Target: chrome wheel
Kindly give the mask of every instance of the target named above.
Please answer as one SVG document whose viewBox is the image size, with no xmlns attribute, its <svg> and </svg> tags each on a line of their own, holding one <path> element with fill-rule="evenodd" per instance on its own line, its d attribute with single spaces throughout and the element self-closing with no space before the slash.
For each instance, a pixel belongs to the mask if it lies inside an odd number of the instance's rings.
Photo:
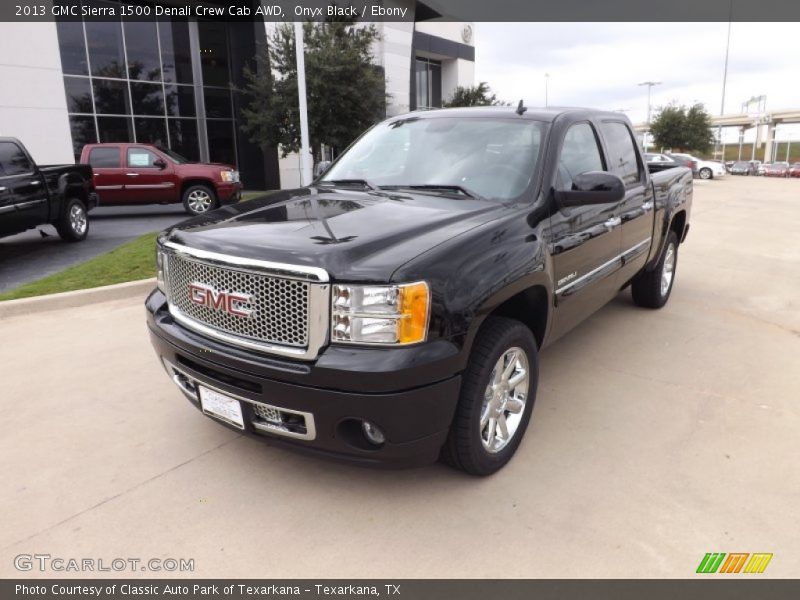
<svg viewBox="0 0 800 600">
<path fill-rule="evenodd" d="M 660 290 L 662 296 L 666 296 L 669 291 L 674 275 L 676 252 L 675 245 L 671 242 L 667 248 L 662 270 Z"/>
<path fill-rule="evenodd" d="M 711 170 L 706 168 L 700 170 L 700 178 L 703 179 L 710 179 L 712 174 Z"/>
<path fill-rule="evenodd" d="M 491 379 L 485 390 L 479 425 L 481 439 L 484 449 L 493 454 L 500 452 L 514 436 L 522 419 L 527 399 L 529 387 L 529 363 L 525 351 L 518 347 L 512 347 L 505 352 L 497 362 L 492 372 Z"/>
<path fill-rule="evenodd" d="M 187 203 L 190 210 L 195 213 L 202 213 L 206 212 L 211 208 L 213 201 L 209 193 L 203 190 L 198 189 L 190 192 L 187 198 Z"/>
<path fill-rule="evenodd" d="M 78 204 L 73 204 L 69 211 L 69 220 L 70 226 L 75 234 L 82 235 L 86 232 L 88 223 L 86 214 L 82 206 Z"/>
</svg>

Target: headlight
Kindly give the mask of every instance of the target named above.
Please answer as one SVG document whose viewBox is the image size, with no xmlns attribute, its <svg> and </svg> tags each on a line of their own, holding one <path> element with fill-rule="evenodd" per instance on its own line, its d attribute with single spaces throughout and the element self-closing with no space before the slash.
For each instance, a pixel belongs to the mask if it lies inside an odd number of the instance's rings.
<svg viewBox="0 0 800 600">
<path fill-rule="evenodd" d="M 165 257 L 164 253 L 161 249 L 157 247 L 156 253 L 157 273 L 157 286 L 159 290 L 166 294 L 166 290 L 164 274 L 164 269 Z"/>
<path fill-rule="evenodd" d="M 220 176 L 222 181 L 225 182 L 234 183 L 239 181 L 239 175 L 238 171 L 230 170 L 221 171 Z"/>
<path fill-rule="evenodd" d="M 331 336 L 332 342 L 398 345 L 404 345 L 426 341 L 430 308 L 430 295 L 427 283 L 423 282 L 416 283 L 397 285 L 334 285 L 332 292 L 332 315 Z"/>
</svg>

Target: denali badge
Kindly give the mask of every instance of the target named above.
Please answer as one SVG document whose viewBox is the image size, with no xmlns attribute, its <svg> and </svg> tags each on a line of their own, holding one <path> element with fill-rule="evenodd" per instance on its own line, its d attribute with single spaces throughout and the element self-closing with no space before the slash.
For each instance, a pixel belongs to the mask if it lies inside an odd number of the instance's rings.
<svg viewBox="0 0 800 600">
<path fill-rule="evenodd" d="M 252 295 L 231 292 L 219 291 L 210 286 L 199 283 L 191 283 L 189 286 L 189 294 L 191 302 L 215 310 L 221 311 L 235 316 L 244 317 L 249 317 L 254 310 L 243 307 L 252 300 Z"/>
</svg>

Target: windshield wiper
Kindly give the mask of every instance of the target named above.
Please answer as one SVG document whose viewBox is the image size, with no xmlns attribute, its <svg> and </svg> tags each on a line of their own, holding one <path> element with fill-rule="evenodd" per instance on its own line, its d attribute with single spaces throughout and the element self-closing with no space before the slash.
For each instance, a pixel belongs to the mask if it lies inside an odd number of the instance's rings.
<svg viewBox="0 0 800 600">
<path fill-rule="evenodd" d="M 382 189 L 406 189 L 436 192 L 447 192 L 460 194 L 470 198 L 480 198 L 482 197 L 465 187 L 459 185 L 433 184 L 420 184 L 416 185 L 398 185 L 382 186 Z"/>
<path fill-rule="evenodd" d="M 325 187 L 355 185 L 359 185 L 368 189 L 375 190 L 381 189 L 378 186 L 365 179 L 340 179 L 336 180 L 326 180 L 318 182 L 317 185 Z"/>
</svg>

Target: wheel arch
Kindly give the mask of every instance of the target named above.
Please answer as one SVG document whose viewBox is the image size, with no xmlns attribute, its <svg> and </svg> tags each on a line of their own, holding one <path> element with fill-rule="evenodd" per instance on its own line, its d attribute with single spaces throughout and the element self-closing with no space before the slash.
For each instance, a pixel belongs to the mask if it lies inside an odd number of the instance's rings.
<svg viewBox="0 0 800 600">
<path fill-rule="evenodd" d="M 468 359 L 481 328 L 489 317 L 498 316 L 517 320 L 530 329 L 536 341 L 537 347 L 540 351 L 547 341 L 552 315 L 552 286 L 542 270 L 531 277 L 526 277 L 502 289 L 485 300 L 472 318 L 463 348 L 463 360 L 465 364 Z"/>
<path fill-rule="evenodd" d="M 216 188 L 213 181 L 211 179 L 199 177 L 193 177 L 182 181 L 180 189 L 180 200 L 183 200 L 184 195 L 189 188 L 196 185 L 201 185 L 210 189 L 212 193 L 216 196 Z"/>
</svg>

